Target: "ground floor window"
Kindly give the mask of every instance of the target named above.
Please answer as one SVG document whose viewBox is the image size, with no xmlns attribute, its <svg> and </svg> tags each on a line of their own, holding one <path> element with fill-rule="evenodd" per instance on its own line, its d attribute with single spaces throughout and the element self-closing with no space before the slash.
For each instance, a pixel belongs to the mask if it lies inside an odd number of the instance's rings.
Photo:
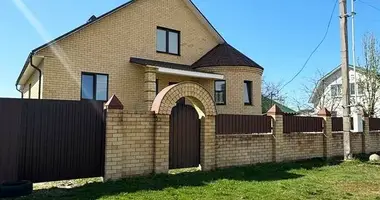
<svg viewBox="0 0 380 200">
<path fill-rule="evenodd" d="M 108 75 L 106 74 L 100 74 L 94 73 L 82 72 L 81 81 L 81 99 L 84 100 L 92 100 L 103 101 L 107 101 L 108 97 Z"/>
<path fill-rule="evenodd" d="M 252 105 L 252 81 L 244 81 L 244 104 L 247 105 Z"/>
<path fill-rule="evenodd" d="M 215 103 L 218 105 L 226 105 L 226 81 L 222 80 L 218 80 L 216 81 L 215 82 Z"/>
</svg>

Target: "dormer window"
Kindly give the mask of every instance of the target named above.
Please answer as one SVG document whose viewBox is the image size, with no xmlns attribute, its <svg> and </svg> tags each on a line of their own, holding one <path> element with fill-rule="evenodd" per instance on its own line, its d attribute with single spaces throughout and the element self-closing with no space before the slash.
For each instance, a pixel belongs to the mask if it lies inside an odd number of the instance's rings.
<svg viewBox="0 0 380 200">
<path fill-rule="evenodd" d="M 156 40 L 156 51 L 160 53 L 165 53 L 175 55 L 180 55 L 180 32 L 178 31 L 165 28 L 161 27 L 157 27 Z"/>
</svg>

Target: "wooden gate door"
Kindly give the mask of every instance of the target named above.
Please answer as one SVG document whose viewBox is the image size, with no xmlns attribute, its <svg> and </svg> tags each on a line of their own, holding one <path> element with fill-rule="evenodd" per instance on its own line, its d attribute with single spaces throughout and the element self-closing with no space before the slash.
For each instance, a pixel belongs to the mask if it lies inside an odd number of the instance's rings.
<svg viewBox="0 0 380 200">
<path fill-rule="evenodd" d="M 177 104 L 172 110 L 170 118 L 170 136 L 169 167 L 170 169 L 187 168 L 194 167 L 198 167 L 200 163 L 200 120 L 197 111 L 192 106 L 188 105 L 181 104 Z"/>
</svg>

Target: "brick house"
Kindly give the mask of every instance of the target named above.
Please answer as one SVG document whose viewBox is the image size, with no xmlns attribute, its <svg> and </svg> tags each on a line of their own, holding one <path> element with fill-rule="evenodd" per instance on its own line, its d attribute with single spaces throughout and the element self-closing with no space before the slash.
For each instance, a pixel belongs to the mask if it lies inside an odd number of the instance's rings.
<svg viewBox="0 0 380 200">
<path fill-rule="evenodd" d="M 190 0 L 133 0 L 98 17 L 93 16 L 83 25 L 65 34 L 50 42 L 32 50 L 17 80 L 16 85 L 24 98 L 58 99 L 73 100 L 89 99 L 105 101 L 115 94 L 120 100 L 127 111 L 150 111 L 155 95 L 171 84 L 190 81 L 200 84 L 213 97 L 218 114 L 261 114 L 261 84 L 263 68 L 249 58 L 227 43 Z"/>
<path fill-rule="evenodd" d="M 261 87 L 263 68 L 235 48 L 228 44 L 190 0 L 132 0 L 99 17 L 93 16 L 83 25 L 32 51 L 29 56 L 17 80 L 16 85 L 23 98 L 67 100 L 86 100 L 109 101 L 104 105 L 107 109 L 106 130 L 105 175 L 106 179 L 115 179 L 128 176 L 154 173 L 166 173 L 170 169 L 202 165 L 202 170 L 208 170 L 232 164 L 225 156 L 218 157 L 217 139 L 215 129 L 215 115 L 220 114 L 261 115 Z M 262 144 L 270 146 L 272 142 L 269 135 Z M 246 163 L 250 159 L 241 158 L 240 164 Z M 178 109 L 186 110 L 185 114 L 177 113 Z M 219 156 L 224 152 L 219 149 Z M 230 155 L 232 160 L 237 156 Z"/>
</svg>

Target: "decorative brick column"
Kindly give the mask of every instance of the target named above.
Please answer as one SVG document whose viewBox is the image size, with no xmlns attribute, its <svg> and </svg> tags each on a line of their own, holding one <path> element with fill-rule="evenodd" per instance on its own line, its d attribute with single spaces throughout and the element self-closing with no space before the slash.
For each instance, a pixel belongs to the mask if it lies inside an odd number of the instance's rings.
<svg viewBox="0 0 380 200">
<path fill-rule="evenodd" d="M 119 99 L 114 95 L 113 95 L 105 105 L 105 109 L 107 110 L 106 125 L 106 130 L 105 153 L 105 165 L 104 180 L 114 180 L 119 179 L 123 177 L 123 151 L 122 146 L 123 148 L 123 136 L 124 132 L 123 125 L 123 106 Z"/>
<path fill-rule="evenodd" d="M 151 109 L 152 104 L 156 96 L 156 75 L 157 69 L 153 67 L 145 67 L 144 78 L 144 85 L 145 101 L 146 107 L 149 112 Z"/>
<path fill-rule="evenodd" d="M 323 127 L 324 135 L 323 140 L 324 156 L 325 158 L 329 158 L 333 156 L 333 146 L 332 141 L 333 137 L 332 132 L 332 125 L 331 112 L 329 112 L 325 107 L 318 112 L 318 116 L 322 117 L 324 119 L 324 123 Z"/>
<path fill-rule="evenodd" d="M 202 169 L 203 171 L 207 171 L 212 170 L 216 168 L 216 161 L 215 132 L 215 116 L 211 116 L 209 115 L 202 118 L 201 125 L 201 145 L 200 143 L 201 163 Z"/>
<path fill-rule="evenodd" d="M 169 137 L 170 119 L 170 115 L 164 114 L 157 114 L 156 117 L 155 127 L 154 144 L 154 172 L 158 174 L 161 173 L 168 173 L 169 167 Z"/>
<path fill-rule="evenodd" d="M 363 135 L 363 153 L 368 154 L 373 153 L 370 145 L 371 145 L 370 128 L 370 119 L 368 115 L 366 114 L 364 114 L 364 118 Z"/>
<path fill-rule="evenodd" d="M 273 161 L 276 162 L 282 162 L 284 158 L 283 153 L 283 148 L 284 148 L 283 144 L 284 138 L 283 140 L 284 135 L 283 130 L 283 113 L 280 108 L 276 105 L 274 105 L 267 113 L 267 115 L 272 117 L 273 119 L 273 129 L 272 131 L 274 139 L 273 144 Z"/>
</svg>

